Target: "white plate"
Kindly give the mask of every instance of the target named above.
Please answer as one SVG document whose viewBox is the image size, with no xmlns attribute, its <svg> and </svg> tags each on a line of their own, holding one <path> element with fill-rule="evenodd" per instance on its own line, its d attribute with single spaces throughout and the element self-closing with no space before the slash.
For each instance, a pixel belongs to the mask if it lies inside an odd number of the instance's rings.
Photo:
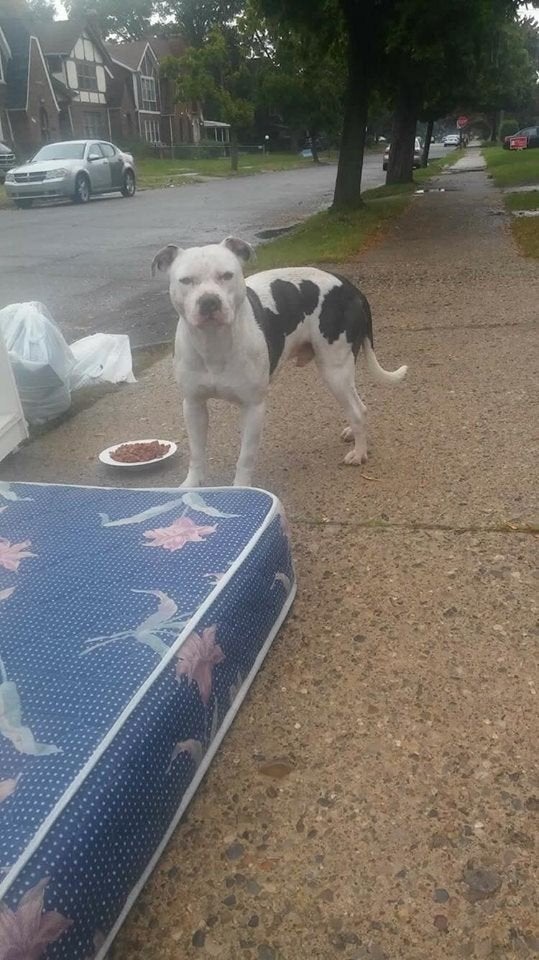
<svg viewBox="0 0 539 960">
<path fill-rule="evenodd" d="M 171 441 L 165 440 L 159 440 L 155 438 L 150 439 L 128 440 L 111 446 L 103 451 L 99 454 L 99 460 L 104 464 L 119 468 L 128 467 L 128 468 L 139 467 L 138 468 L 162 462 L 175 454 L 177 450 L 177 444 Z M 169 444 L 169 449 L 165 454 L 160 457 L 145 461 L 132 462 L 121 462 L 113 459 L 111 455 L 114 452 L 120 447 L 130 443 L 153 443 L 157 441 L 162 444 Z"/>
</svg>

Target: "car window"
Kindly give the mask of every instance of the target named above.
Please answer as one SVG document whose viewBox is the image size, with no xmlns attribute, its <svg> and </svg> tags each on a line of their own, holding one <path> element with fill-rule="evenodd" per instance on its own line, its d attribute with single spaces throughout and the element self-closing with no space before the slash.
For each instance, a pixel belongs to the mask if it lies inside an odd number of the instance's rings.
<svg viewBox="0 0 539 960">
<path fill-rule="evenodd" d="M 110 158 L 116 155 L 116 151 L 114 147 L 109 143 L 101 142 L 99 145 L 105 157 Z"/>
<path fill-rule="evenodd" d="M 62 142 L 64 143 L 49 144 L 41 148 L 34 156 L 32 162 L 48 160 L 82 159 L 84 155 L 85 144 L 80 142 Z"/>
<path fill-rule="evenodd" d="M 93 143 L 89 145 L 88 152 L 88 157 L 92 157 L 96 156 L 100 158 L 103 158 L 103 153 L 99 144 L 97 143 Z"/>
</svg>

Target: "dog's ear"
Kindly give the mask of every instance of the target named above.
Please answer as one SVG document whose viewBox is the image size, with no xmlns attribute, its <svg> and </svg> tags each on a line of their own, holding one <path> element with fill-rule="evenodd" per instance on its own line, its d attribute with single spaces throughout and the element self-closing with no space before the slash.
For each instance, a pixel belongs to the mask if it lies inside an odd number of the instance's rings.
<svg viewBox="0 0 539 960">
<path fill-rule="evenodd" d="M 157 271 L 163 272 L 167 272 L 180 251 L 180 248 L 173 244 L 169 244 L 158 252 L 152 261 L 151 270 L 152 276 L 155 276 Z"/>
<path fill-rule="evenodd" d="M 240 239 L 232 237 L 228 237 L 221 243 L 224 246 L 237 256 L 242 262 L 246 262 L 253 258 L 254 258 L 254 250 L 248 243 Z"/>
</svg>

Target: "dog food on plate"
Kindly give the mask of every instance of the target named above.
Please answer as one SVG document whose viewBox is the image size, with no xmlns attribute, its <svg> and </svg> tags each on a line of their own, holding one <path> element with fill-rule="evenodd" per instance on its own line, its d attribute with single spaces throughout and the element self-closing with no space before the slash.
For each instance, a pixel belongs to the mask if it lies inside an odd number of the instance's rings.
<svg viewBox="0 0 539 960">
<path fill-rule="evenodd" d="M 110 452 L 111 459 L 121 463 L 141 463 L 160 458 L 165 456 L 170 449 L 170 444 L 162 443 L 156 440 L 150 442 L 122 444 L 113 451 Z"/>
</svg>

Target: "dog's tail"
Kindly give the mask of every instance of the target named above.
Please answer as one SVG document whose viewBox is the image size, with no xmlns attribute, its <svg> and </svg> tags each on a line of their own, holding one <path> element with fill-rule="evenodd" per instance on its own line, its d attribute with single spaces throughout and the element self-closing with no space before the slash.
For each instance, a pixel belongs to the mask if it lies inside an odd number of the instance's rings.
<svg viewBox="0 0 539 960">
<path fill-rule="evenodd" d="M 368 370 L 377 382 L 387 384 L 395 384 L 401 382 L 406 375 L 408 367 L 403 365 L 394 371 L 388 371 L 382 368 L 378 362 L 370 338 L 366 337 L 363 342 L 363 346 Z"/>
</svg>

